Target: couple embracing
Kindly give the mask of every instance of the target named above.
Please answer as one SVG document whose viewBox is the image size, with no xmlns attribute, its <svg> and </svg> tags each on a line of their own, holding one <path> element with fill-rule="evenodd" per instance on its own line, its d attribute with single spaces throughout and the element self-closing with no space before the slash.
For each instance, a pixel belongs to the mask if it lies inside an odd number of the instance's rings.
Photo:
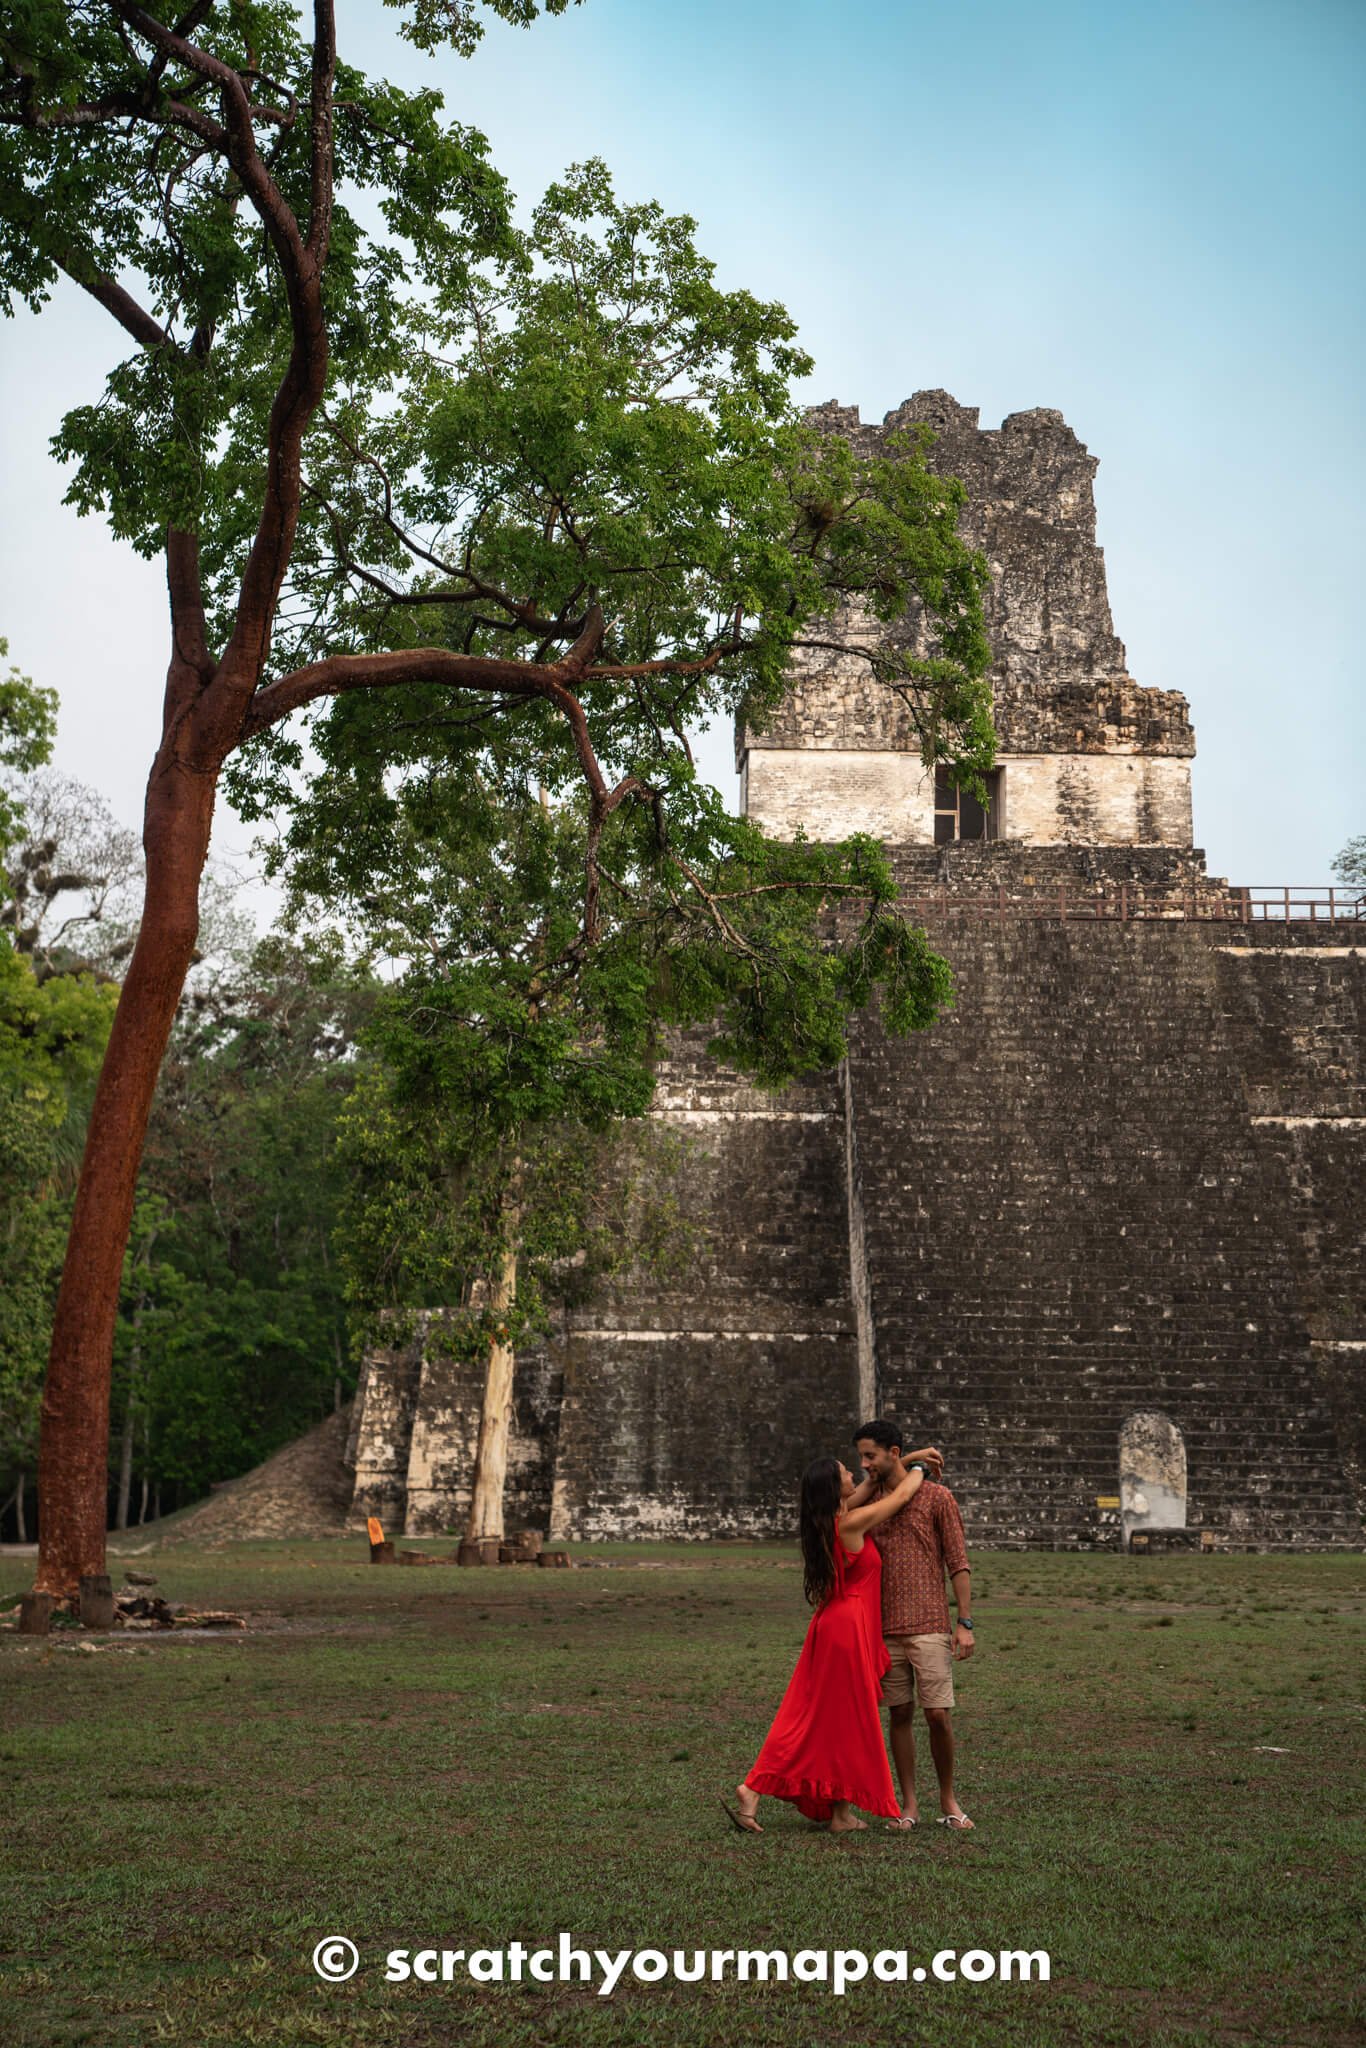
<svg viewBox="0 0 1366 2048">
<path fill-rule="evenodd" d="M 968 1562 L 961 1518 L 952 1494 L 939 1481 L 944 1459 L 934 1446 L 903 1455 L 899 1430 L 882 1419 L 860 1427 L 855 1438 L 863 1473 L 860 1483 L 837 1458 L 820 1458 L 807 1469 L 801 1488 L 800 1531 L 806 1597 L 815 1610 L 796 1668 L 755 1764 L 737 1788 L 733 1823 L 746 1832 L 763 1832 L 756 1817 L 760 1794 L 784 1798 L 837 1834 L 867 1827 L 854 1808 L 885 1817 L 892 1828 L 908 1831 L 918 1825 L 913 1717 L 917 1693 L 926 1719 L 940 1792 L 940 1823 L 957 1832 L 972 1828 L 953 1788 L 952 1660 L 973 1654 Z M 882 1736 L 879 1700 L 887 1702 L 901 1798 L 896 1797 Z M 952 1581 L 958 1626 L 951 1632 L 944 1582 L 946 1570 Z"/>
</svg>

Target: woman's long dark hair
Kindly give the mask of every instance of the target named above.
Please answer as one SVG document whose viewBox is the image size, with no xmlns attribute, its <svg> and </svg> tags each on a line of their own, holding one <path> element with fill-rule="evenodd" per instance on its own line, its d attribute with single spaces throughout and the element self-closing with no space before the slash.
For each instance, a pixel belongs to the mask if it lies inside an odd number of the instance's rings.
<svg viewBox="0 0 1366 2048">
<path fill-rule="evenodd" d="M 840 1464 L 835 1458 L 825 1457 L 814 1461 L 805 1473 L 801 1484 L 799 1530 L 804 1570 L 804 1591 L 810 1606 L 819 1607 L 833 1590 L 836 1579 L 835 1556 L 835 1518 L 842 1499 Z"/>
</svg>

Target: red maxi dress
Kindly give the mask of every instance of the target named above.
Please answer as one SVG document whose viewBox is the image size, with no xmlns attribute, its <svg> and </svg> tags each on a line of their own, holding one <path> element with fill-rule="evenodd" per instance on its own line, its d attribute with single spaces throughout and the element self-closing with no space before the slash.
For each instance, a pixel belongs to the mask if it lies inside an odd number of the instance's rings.
<svg viewBox="0 0 1366 2048">
<path fill-rule="evenodd" d="M 835 1801 L 848 1801 L 867 1812 L 894 1818 L 900 1814 L 883 1739 L 879 1704 L 882 1680 L 890 1665 L 881 1629 L 881 1555 L 867 1537 L 859 1553 L 849 1554 L 835 1530 L 835 1587 L 812 1617 L 796 1667 L 755 1764 L 744 1780 L 755 1792 L 790 1800 L 811 1820 L 829 1821 Z"/>
</svg>

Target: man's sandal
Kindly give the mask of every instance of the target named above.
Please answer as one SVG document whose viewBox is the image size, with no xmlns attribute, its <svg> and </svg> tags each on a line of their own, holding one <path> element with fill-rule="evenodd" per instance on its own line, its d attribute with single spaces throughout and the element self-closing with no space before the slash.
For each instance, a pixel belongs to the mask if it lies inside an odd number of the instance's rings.
<svg viewBox="0 0 1366 2048">
<path fill-rule="evenodd" d="M 953 1815 L 939 1815 L 937 1825 L 943 1825 L 951 1831 L 962 1832 L 972 1830 L 975 1825 L 966 1814 L 957 1814 Z"/>
<path fill-rule="evenodd" d="M 718 1801 L 734 1827 L 742 1832 L 760 1834 L 765 1831 L 754 1816 L 746 1816 L 736 1812 L 725 1799 L 718 1796 Z"/>
</svg>

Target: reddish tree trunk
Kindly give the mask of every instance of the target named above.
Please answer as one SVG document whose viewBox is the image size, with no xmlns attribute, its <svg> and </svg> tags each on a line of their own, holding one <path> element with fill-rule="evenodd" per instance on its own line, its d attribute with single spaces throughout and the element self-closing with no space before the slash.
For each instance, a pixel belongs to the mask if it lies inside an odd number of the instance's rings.
<svg viewBox="0 0 1366 2048">
<path fill-rule="evenodd" d="M 42 1409 L 39 1465 L 40 1549 L 36 1589 L 58 1595 L 77 1592 L 80 1578 L 102 1572 L 105 1564 L 111 1362 L 123 1267 L 144 1140 L 161 1064 L 197 939 L 199 886 L 209 842 L 218 767 L 189 762 L 175 722 L 149 778 L 144 825 L 146 872 L 143 918 L 118 1005 L 92 1108 L 57 1305 Z"/>
</svg>

